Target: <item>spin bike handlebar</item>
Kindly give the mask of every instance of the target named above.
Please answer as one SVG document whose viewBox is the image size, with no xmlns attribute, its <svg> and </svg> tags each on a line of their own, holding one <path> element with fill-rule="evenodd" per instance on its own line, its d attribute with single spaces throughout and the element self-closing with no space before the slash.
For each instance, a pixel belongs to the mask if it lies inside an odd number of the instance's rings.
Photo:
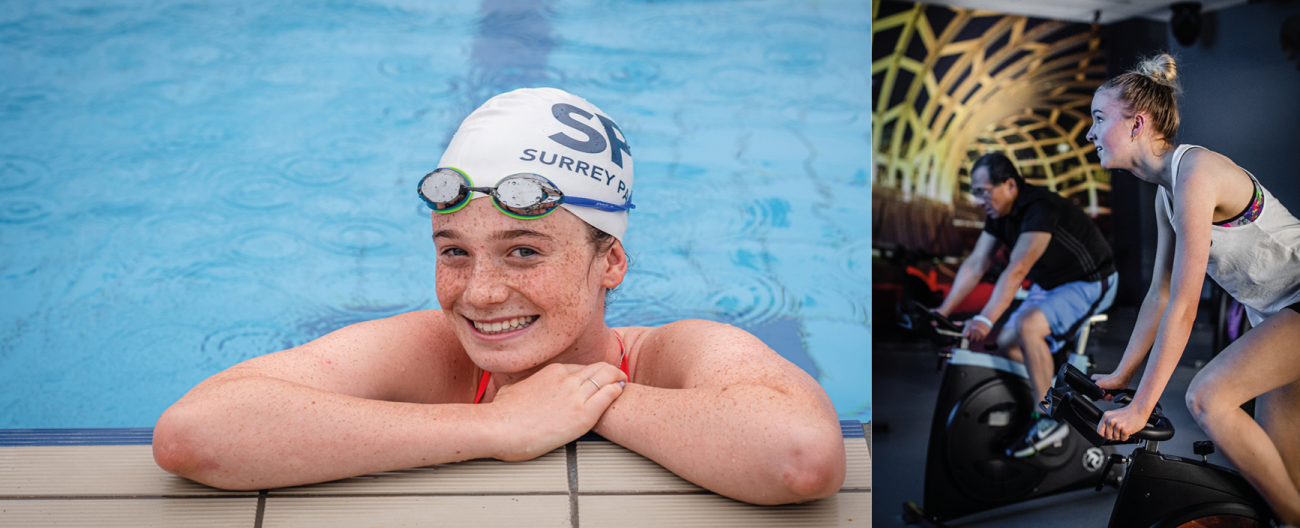
<svg viewBox="0 0 1300 528">
<path fill-rule="evenodd" d="M 900 311 L 901 326 L 927 336 L 937 341 L 948 341 L 962 336 L 962 328 L 943 316 L 935 312 L 920 303 L 910 299 Z M 930 322 L 936 323 L 932 326 Z"/>
<path fill-rule="evenodd" d="M 1128 440 L 1122 441 L 1107 440 L 1096 432 L 1104 413 L 1092 402 L 1103 399 L 1109 394 L 1118 403 L 1130 403 L 1136 391 L 1130 389 L 1118 390 L 1102 389 L 1071 364 L 1063 364 L 1057 374 L 1055 386 L 1049 389 L 1046 403 L 1051 417 L 1055 420 L 1067 422 L 1095 446 L 1108 445 L 1133 444 L 1143 441 L 1166 441 L 1173 437 L 1175 430 L 1171 422 L 1163 413 L 1159 403 L 1153 410 L 1145 428 L 1130 435 Z"/>
</svg>

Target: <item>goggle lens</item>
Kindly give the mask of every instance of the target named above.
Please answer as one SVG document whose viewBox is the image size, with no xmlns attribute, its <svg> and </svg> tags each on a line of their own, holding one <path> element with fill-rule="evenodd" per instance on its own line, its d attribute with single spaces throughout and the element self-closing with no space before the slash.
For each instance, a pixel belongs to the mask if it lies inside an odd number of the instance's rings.
<svg viewBox="0 0 1300 528">
<path fill-rule="evenodd" d="M 422 198 L 434 210 L 440 212 L 450 212 L 467 203 L 470 192 L 469 182 L 465 176 L 453 169 L 441 168 L 429 174 L 421 181 L 419 189 Z"/>
<path fill-rule="evenodd" d="M 496 203 L 503 211 L 515 216 L 526 218 L 535 218 L 543 216 L 551 212 L 563 202 L 564 195 L 547 180 L 540 176 L 529 174 L 516 174 L 503 179 L 496 187 L 493 194 Z"/>
</svg>

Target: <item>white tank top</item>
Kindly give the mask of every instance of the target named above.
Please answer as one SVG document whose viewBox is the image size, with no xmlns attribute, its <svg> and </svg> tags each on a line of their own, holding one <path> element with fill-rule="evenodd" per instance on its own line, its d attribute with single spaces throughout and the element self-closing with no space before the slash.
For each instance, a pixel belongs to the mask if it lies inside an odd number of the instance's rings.
<svg viewBox="0 0 1300 528">
<path fill-rule="evenodd" d="M 1242 169 L 1262 192 L 1263 210 L 1254 221 L 1248 224 L 1231 227 L 1212 225 L 1207 273 L 1234 298 L 1244 306 L 1252 325 L 1258 325 L 1264 320 L 1287 306 L 1300 301 L 1300 222 L 1246 171 Z M 1178 167 L 1183 155 L 1192 148 L 1205 148 L 1193 145 L 1180 145 L 1174 153 L 1171 183 L 1168 191 L 1162 186 L 1158 190 L 1170 212 L 1170 221 L 1176 233 L 1171 196 L 1176 190 Z"/>
</svg>

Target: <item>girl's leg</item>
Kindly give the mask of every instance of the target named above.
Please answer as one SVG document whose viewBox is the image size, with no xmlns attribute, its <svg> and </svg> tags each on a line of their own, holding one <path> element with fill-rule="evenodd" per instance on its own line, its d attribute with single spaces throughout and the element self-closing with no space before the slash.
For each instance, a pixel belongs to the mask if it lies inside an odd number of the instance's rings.
<svg viewBox="0 0 1300 528">
<path fill-rule="evenodd" d="M 1300 388 L 1296 382 L 1270 391 L 1257 397 L 1255 411 L 1255 419 L 1268 435 L 1279 452 L 1285 468 L 1291 480 L 1296 486 L 1300 488 Z"/>
<path fill-rule="evenodd" d="M 1300 314 L 1285 308 L 1236 341 L 1209 363 L 1193 380 L 1187 394 L 1188 408 L 1219 449 L 1260 493 L 1284 523 L 1300 526 L 1300 446 L 1300 427 L 1296 418 L 1300 411 Z M 1241 403 L 1262 395 L 1256 404 L 1263 403 L 1258 423 L 1240 408 Z"/>
</svg>

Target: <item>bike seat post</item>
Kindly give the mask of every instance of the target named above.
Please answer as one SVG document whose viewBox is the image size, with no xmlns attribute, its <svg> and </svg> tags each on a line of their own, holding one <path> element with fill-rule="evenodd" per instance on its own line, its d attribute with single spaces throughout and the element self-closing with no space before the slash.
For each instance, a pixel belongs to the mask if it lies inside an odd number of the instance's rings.
<svg viewBox="0 0 1300 528">
<path fill-rule="evenodd" d="M 1097 314 L 1090 317 L 1080 330 L 1075 349 L 1068 357 L 1068 362 L 1083 372 L 1087 372 L 1088 368 L 1092 366 L 1090 359 L 1086 351 L 1086 347 L 1092 328 L 1096 323 L 1107 321 L 1109 317 L 1105 314 Z"/>
<path fill-rule="evenodd" d="M 1086 351 L 1086 345 L 1094 322 L 1090 320 L 1080 329 L 1076 349 L 1074 352 L 1075 355 L 1085 355 Z"/>
</svg>

